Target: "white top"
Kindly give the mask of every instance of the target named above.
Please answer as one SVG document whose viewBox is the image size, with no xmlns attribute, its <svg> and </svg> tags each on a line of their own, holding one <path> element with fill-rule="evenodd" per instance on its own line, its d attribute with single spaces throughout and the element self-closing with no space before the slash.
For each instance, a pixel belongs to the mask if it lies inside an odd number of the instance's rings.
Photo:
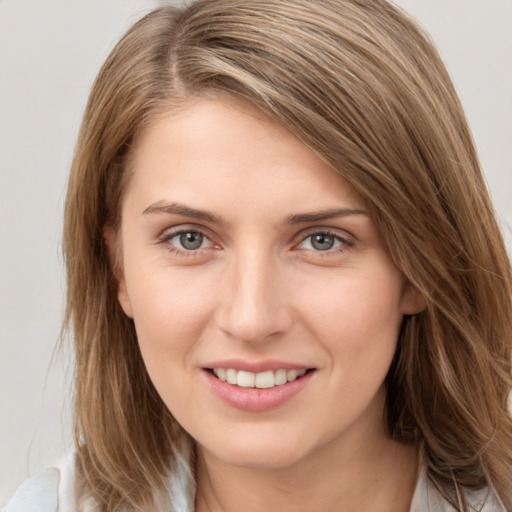
<svg viewBox="0 0 512 512">
<path fill-rule="evenodd" d="M 96 508 L 93 501 L 89 499 L 77 501 L 76 489 L 75 456 L 71 455 L 55 468 L 48 469 L 29 478 L 23 482 L 1 512 L 95 512 Z M 173 497 L 172 512 L 194 512 L 194 484 L 191 480 L 190 466 L 183 462 L 169 479 L 168 486 Z M 449 505 L 427 478 L 425 471 L 420 471 L 412 501 L 410 512 L 455 512 L 453 507 Z M 482 512 L 506 512 L 504 505 L 492 489 L 487 488 L 477 491 L 467 491 L 466 496 L 473 509 Z"/>
</svg>

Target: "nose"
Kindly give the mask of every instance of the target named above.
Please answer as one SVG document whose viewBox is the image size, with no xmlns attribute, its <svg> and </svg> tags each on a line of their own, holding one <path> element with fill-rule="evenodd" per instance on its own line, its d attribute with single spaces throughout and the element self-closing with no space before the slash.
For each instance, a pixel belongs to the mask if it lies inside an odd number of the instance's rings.
<svg viewBox="0 0 512 512">
<path fill-rule="evenodd" d="M 286 292 L 285 272 L 279 268 L 279 263 L 268 254 L 264 254 L 260 251 L 249 249 L 235 256 L 227 266 L 221 282 L 219 293 L 220 301 L 216 316 L 217 325 L 229 337 L 248 343 L 260 343 L 276 339 L 290 328 L 292 321 L 291 305 Z"/>
</svg>

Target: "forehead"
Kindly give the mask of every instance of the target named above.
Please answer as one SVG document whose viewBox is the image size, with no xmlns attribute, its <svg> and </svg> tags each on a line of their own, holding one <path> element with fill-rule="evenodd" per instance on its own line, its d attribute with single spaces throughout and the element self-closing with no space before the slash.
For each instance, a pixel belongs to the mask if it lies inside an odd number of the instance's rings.
<svg viewBox="0 0 512 512">
<path fill-rule="evenodd" d="M 311 209 L 319 209 L 327 206 L 362 206 L 362 200 L 349 185 L 311 150 L 289 131 L 249 104 L 237 100 L 223 99 L 197 99 L 179 110 L 170 112 L 154 121 L 143 130 L 137 140 L 132 153 L 130 178 L 125 197 L 136 196 L 139 203 L 138 207 L 143 209 L 153 202 L 165 200 L 177 200 L 194 204 L 208 202 L 210 206 L 225 210 L 229 207 L 242 206 L 249 207 L 282 204 L 288 207 L 298 201 Z"/>
</svg>

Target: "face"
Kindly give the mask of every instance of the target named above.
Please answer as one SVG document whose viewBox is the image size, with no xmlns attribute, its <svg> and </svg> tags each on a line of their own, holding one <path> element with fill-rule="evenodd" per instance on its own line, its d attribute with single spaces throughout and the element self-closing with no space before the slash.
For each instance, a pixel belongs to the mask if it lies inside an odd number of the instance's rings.
<svg viewBox="0 0 512 512">
<path fill-rule="evenodd" d="M 229 464 L 257 467 L 285 467 L 330 447 L 374 435 L 383 435 L 384 380 L 394 354 L 403 315 L 417 312 L 418 301 L 389 257 L 363 202 L 352 189 L 297 138 L 247 105 L 225 100 L 197 100 L 185 109 L 156 121 L 141 134 L 133 154 L 133 171 L 123 197 L 120 236 L 119 300 L 127 316 L 133 317 L 143 358 L 153 383 L 172 414 L 197 442 L 199 449 Z"/>
</svg>

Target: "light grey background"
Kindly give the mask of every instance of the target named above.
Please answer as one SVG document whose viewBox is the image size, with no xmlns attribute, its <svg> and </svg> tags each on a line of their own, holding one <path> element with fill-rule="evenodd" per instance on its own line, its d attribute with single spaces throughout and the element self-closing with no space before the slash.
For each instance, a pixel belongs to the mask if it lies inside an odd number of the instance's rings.
<svg viewBox="0 0 512 512">
<path fill-rule="evenodd" d="M 102 62 L 122 32 L 137 18 L 161 2 L 154 0 L 90 0 L 83 2 L 64 0 L 0 0 L 0 503 L 4 502 L 22 478 L 58 461 L 70 446 L 69 417 L 69 380 L 66 376 L 66 354 L 50 363 L 59 332 L 63 306 L 64 283 L 60 253 L 61 219 L 67 174 L 82 113 L 91 83 Z M 467 112 L 490 188 L 510 246 L 512 237 L 504 221 L 512 225 L 512 8 L 512 0 L 397 0 L 428 29 L 437 43 L 453 77 Z"/>
</svg>

